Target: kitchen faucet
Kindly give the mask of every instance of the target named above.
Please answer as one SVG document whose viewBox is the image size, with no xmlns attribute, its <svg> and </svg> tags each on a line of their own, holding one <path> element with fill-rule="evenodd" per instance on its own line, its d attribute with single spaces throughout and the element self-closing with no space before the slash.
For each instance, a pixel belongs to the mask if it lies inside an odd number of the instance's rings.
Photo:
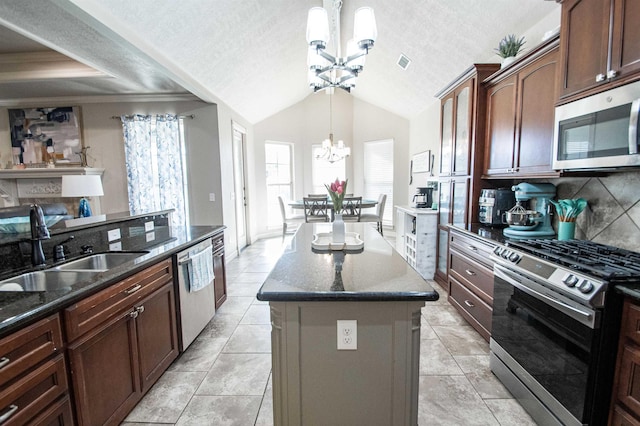
<svg viewBox="0 0 640 426">
<path fill-rule="evenodd" d="M 31 245 L 32 246 L 31 255 L 32 266 L 40 266 L 45 264 L 45 256 L 42 247 L 42 240 L 48 239 L 50 238 L 50 234 L 45 222 L 44 214 L 40 206 L 36 204 L 32 204 L 30 210 Z"/>
</svg>

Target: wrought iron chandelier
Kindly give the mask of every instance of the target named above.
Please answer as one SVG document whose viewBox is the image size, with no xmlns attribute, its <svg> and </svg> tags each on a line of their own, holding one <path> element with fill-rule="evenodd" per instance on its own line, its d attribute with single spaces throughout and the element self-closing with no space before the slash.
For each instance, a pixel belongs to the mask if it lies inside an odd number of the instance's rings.
<svg viewBox="0 0 640 426">
<path fill-rule="evenodd" d="M 306 38 L 309 45 L 308 59 L 309 75 L 309 85 L 315 92 L 329 88 L 337 87 L 350 92 L 355 85 L 358 74 L 363 70 L 366 55 L 373 46 L 377 36 L 377 29 L 373 9 L 366 7 L 359 8 L 355 11 L 353 39 L 347 43 L 347 57 L 340 57 L 340 12 L 342 5 L 342 0 L 334 0 L 332 10 L 332 37 L 335 48 L 335 56 L 326 52 L 330 31 L 327 10 L 321 7 L 310 8 L 308 15 Z"/>
<path fill-rule="evenodd" d="M 334 145 L 332 125 L 332 92 L 329 92 L 330 120 L 330 129 L 329 138 L 323 141 L 321 151 L 316 156 L 317 159 L 322 159 L 332 163 L 342 160 L 350 155 L 350 148 L 345 146 L 343 140 L 339 140 Z"/>
</svg>

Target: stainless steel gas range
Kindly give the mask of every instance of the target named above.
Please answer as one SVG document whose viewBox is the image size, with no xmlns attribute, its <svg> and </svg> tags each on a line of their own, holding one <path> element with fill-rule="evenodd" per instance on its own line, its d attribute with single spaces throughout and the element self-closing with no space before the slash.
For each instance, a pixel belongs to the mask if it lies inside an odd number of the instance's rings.
<svg viewBox="0 0 640 426">
<path fill-rule="evenodd" d="M 506 247 L 497 247 L 491 257 L 494 261 L 494 302 L 492 318 L 491 355 L 491 369 L 495 374 L 539 424 L 592 425 L 606 424 L 611 391 L 620 321 L 622 298 L 613 291 L 615 283 L 640 282 L 640 254 L 587 241 L 526 240 L 507 243 Z"/>
</svg>

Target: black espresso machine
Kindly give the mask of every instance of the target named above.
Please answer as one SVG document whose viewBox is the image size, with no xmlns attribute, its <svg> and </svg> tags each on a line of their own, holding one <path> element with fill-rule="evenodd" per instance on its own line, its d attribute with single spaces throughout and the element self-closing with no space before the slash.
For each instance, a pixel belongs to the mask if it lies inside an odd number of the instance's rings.
<svg viewBox="0 0 640 426">
<path fill-rule="evenodd" d="M 415 208 L 431 208 L 433 203 L 433 192 L 434 188 L 430 187 L 417 187 L 416 192 L 413 198 L 413 201 Z"/>
</svg>

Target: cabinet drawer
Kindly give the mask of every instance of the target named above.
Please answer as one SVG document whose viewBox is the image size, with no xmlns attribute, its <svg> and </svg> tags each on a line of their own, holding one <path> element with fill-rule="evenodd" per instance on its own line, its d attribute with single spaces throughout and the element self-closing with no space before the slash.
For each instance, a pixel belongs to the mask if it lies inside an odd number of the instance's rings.
<svg viewBox="0 0 640 426">
<path fill-rule="evenodd" d="M 631 414 L 627 412 L 620 406 L 616 404 L 613 409 L 610 420 L 609 426 L 640 426 L 640 422 L 634 418 Z"/>
<path fill-rule="evenodd" d="M 223 235 L 216 237 L 215 236 L 212 240 L 212 248 L 214 252 L 225 249 L 224 248 L 224 237 Z"/>
<path fill-rule="evenodd" d="M 67 391 L 68 387 L 67 380 L 67 374 L 63 354 L 45 363 L 10 386 L 0 392 L 0 415 L 7 416 L 6 422 L 2 423 L 3 426 L 22 425 L 27 423 Z"/>
<path fill-rule="evenodd" d="M 74 425 L 71 405 L 69 397 L 66 396 L 50 406 L 44 411 L 29 423 L 29 426 L 69 426 Z"/>
<path fill-rule="evenodd" d="M 0 386 L 3 386 L 29 369 L 55 353 L 61 349 L 63 344 L 61 331 L 60 318 L 58 314 L 49 317 L 27 327 L 0 340 Z"/>
<path fill-rule="evenodd" d="M 459 309 L 463 315 L 480 333 L 487 340 L 489 339 L 491 327 L 492 315 L 492 309 L 479 298 L 461 284 L 455 279 L 450 276 L 450 298 Z"/>
<path fill-rule="evenodd" d="M 493 272 L 481 264 L 472 260 L 469 257 L 459 253 L 452 247 L 450 250 L 450 274 L 455 276 L 456 279 L 469 288 L 488 304 L 492 305 L 493 297 Z"/>
<path fill-rule="evenodd" d="M 460 252 L 483 264 L 489 268 L 493 268 L 493 262 L 489 257 L 496 246 L 467 236 L 455 231 L 454 229 L 451 229 L 450 236 L 450 246 L 455 248 Z"/>
<path fill-rule="evenodd" d="M 130 308 L 137 302 L 172 280 L 172 269 L 171 258 L 159 263 L 133 275 L 93 295 L 88 297 L 66 309 L 64 315 L 68 341 L 73 341 L 83 334 L 123 311 Z"/>
<path fill-rule="evenodd" d="M 640 306 L 630 303 L 625 303 L 626 312 L 623 313 L 623 318 L 626 318 L 624 322 L 623 329 L 622 331 L 624 335 L 633 341 L 640 346 Z"/>
<path fill-rule="evenodd" d="M 619 372 L 619 383 L 617 389 L 617 400 L 621 403 L 631 412 L 640 417 L 640 348 L 633 345 L 624 345 L 622 348 L 622 355 L 620 359 Z"/>
</svg>

